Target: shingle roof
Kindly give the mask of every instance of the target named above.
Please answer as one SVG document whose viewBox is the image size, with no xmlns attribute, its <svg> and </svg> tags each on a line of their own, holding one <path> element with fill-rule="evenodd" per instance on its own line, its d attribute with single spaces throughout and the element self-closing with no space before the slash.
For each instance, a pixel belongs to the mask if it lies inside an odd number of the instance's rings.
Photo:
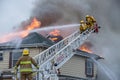
<svg viewBox="0 0 120 80">
<path fill-rule="evenodd" d="M 89 53 L 78 49 L 74 51 L 77 53 L 74 55 L 78 55 L 84 57 L 92 58 L 92 57 L 96 59 L 96 60 L 99 59 L 104 59 L 98 55 L 91 53 Z"/>
<path fill-rule="evenodd" d="M 36 32 L 32 32 L 34 33 L 30 33 L 29 35 L 22 39 L 22 41 L 19 46 L 21 47 L 19 48 L 30 47 L 46 47 L 47 48 L 53 45 L 54 43 L 50 40 L 46 38 L 40 34 Z M 8 41 L 10 42 L 0 43 L 0 47 L 1 51 L 3 49 L 10 49 L 8 48 L 12 49 L 17 47 L 17 45 L 19 43 L 19 40 L 18 42 L 17 40 L 18 43 L 17 43 L 16 42 L 16 41 L 12 41 Z"/>
<path fill-rule="evenodd" d="M 32 44 L 39 43 L 49 46 L 53 45 L 54 43 L 50 40 L 46 38 L 40 34 L 36 33 L 38 32 L 35 32 L 31 33 L 27 36 L 24 38 L 23 39 L 21 44 Z"/>
</svg>

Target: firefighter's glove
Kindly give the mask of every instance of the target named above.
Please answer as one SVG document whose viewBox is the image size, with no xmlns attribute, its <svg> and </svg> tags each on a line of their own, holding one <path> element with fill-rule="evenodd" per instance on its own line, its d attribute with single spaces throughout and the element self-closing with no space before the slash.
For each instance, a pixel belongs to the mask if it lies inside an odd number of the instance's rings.
<svg viewBox="0 0 120 80">
<path fill-rule="evenodd" d="M 17 74 L 17 70 L 14 70 L 14 74 L 16 75 Z"/>
<path fill-rule="evenodd" d="M 14 69 L 14 74 L 18 73 L 17 72 L 17 66 L 15 66 Z"/>
<path fill-rule="evenodd" d="M 14 69 L 17 69 L 17 66 L 15 66 Z"/>
</svg>

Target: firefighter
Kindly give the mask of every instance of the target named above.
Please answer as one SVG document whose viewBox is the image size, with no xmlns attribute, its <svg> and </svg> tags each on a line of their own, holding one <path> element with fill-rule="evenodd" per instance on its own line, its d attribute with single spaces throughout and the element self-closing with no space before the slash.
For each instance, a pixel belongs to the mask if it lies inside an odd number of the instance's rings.
<svg viewBox="0 0 120 80">
<path fill-rule="evenodd" d="M 16 64 L 14 68 L 15 68 L 16 71 L 17 69 L 20 65 L 20 68 L 21 80 L 27 80 L 25 79 L 32 80 L 32 72 L 33 74 L 32 67 L 32 63 L 38 70 L 39 68 L 39 67 L 33 58 L 29 56 L 29 50 L 28 49 L 24 49 L 23 52 L 23 53 L 22 57 L 20 57 Z"/>
<path fill-rule="evenodd" d="M 80 33 L 84 32 L 88 27 L 87 26 L 85 22 L 83 21 L 85 20 L 81 20 L 80 23 L 81 24 L 80 27 Z"/>
<path fill-rule="evenodd" d="M 100 31 L 98 30 L 100 27 L 99 25 L 98 27 L 98 23 L 97 25 L 95 18 L 93 16 L 87 15 L 86 16 L 86 23 L 89 29 L 94 29 L 94 32 L 97 33 Z"/>
<path fill-rule="evenodd" d="M 86 15 L 86 23 L 89 29 L 93 29 L 94 27 L 94 23 L 95 25 L 96 21 L 94 17 L 89 15 Z"/>
</svg>

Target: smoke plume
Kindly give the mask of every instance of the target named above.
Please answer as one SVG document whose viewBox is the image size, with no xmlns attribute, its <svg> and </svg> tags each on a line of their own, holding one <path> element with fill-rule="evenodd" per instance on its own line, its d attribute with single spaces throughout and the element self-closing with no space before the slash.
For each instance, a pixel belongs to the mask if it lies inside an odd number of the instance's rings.
<svg viewBox="0 0 120 80">
<path fill-rule="evenodd" d="M 55 1 L 56 0 L 44 0 L 43 2 L 39 1 L 36 3 L 36 6 L 33 12 L 33 16 L 35 16 L 41 21 L 43 26 L 50 25 L 52 25 L 56 23 L 58 24 L 56 25 L 61 24 L 68 24 L 75 23 L 79 23 L 79 21 L 84 12 L 83 13 L 84 9 L 82 8 L 86 8 L 85 10 L 87 9 L 87 5 L 86 7 L 83 7 L 80 5 L 85 4 L 84 1 L 81 1 L 81 3 L 77 3 L 80 1 L 78 0 L 76 0 L 73 4 L 72 2 L 74 1 L 70 0 L 69 1 L 68 3 L 66 0 L 57 1 L 59 0 Z"/>
</svg>

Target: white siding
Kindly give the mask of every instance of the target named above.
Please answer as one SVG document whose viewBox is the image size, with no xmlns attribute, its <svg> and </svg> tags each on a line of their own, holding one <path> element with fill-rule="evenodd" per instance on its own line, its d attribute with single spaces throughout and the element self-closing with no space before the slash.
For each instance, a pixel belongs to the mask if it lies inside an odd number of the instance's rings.
<svg viewBox="0 0 120 80">
<path fill-rule="evenodd" d="M 67 62 L 65 63 L 67 64 L 65 64 L 60 68 L 61 72 L 62 75 L 66 75 L 73 76 L 77 77 L 86 78 L 85 71 L 85 58 L 78 56 L 74 56 Z"/>
<path fill-rule="evenodd" d="M 33 57 L 41 52 L 41 48 L 30 48 L 30 56 Z"/>
<path fill-rule="evenodd" d="M 85 71 L 85 62 L 86 58 L 84 57 L 77 56 L 73 56 L 70 60 L 65 63 L 60 69 L 61 73 L 61 75 L 66 75 L 78 77 L 82 78 L 86 78 Z M 92 78 L 95 78 L 97 73 L 97 67 L 94 63 L 94 77 Z"/>
<path fill-rule="evenodd" d="M 40 54 L 43 50 L 44 52 L 44 48 L 31 48 L 29 49 L 30 51 L 30 56 L 33 57 L 38 54 Z"/>
<path fill-rule="evenodd" d="M 7 51 L 3 53 L 3 61 L 0 61 L 0 70 L 3 69 L 8 69 L 9 65 L 9 52 Z"/>
</svg>

